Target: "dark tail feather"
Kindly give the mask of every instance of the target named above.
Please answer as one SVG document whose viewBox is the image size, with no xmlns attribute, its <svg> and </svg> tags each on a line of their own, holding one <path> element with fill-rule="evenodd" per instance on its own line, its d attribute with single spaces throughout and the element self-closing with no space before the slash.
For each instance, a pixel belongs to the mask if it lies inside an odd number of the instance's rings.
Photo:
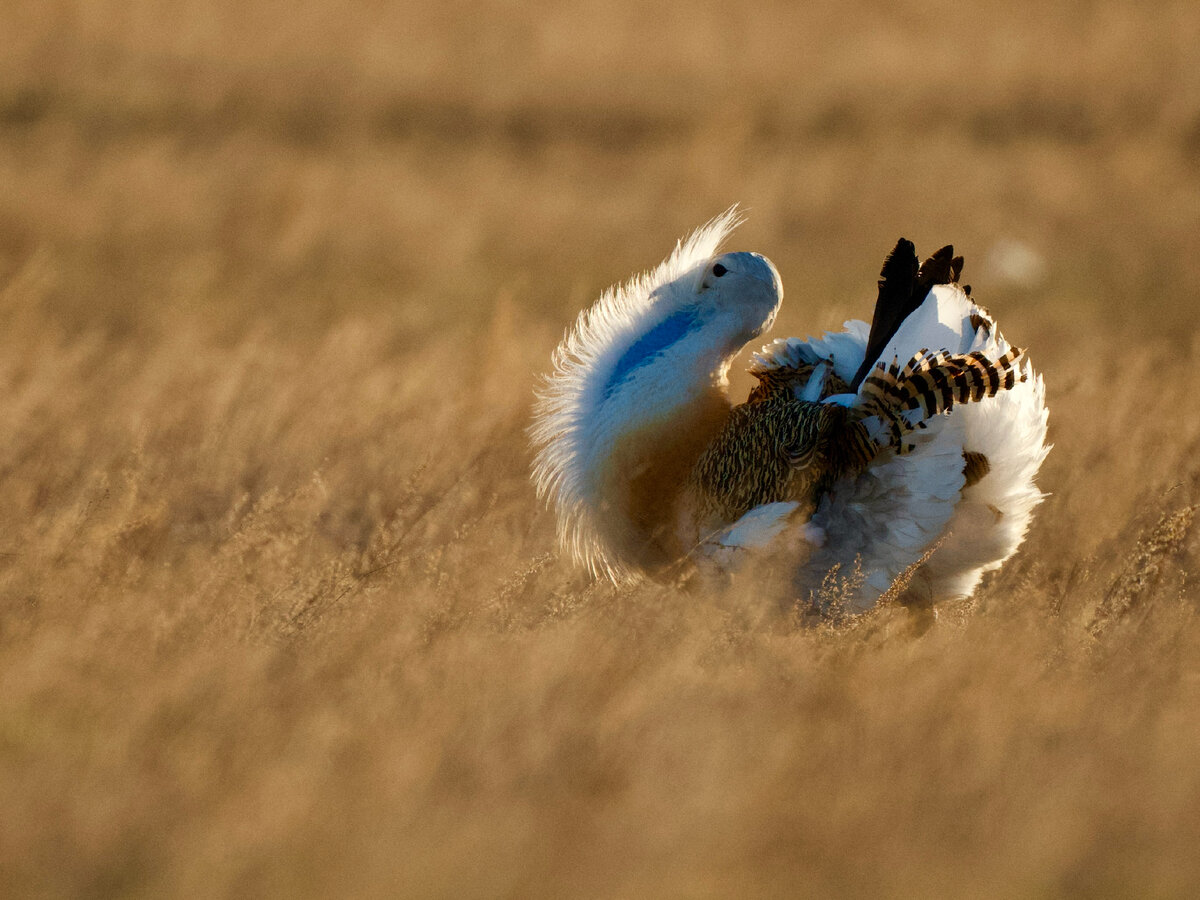
<svg viewBox="0 0 1200 900">
<path fill-rule="evenodd" d="M 929 291 L 935 285 L 957 283 L 965 262 L 962 256 L 954 256 L 953 245 L 944 246 L 918 267 L 914 245 L 902 237 L 884 263 L 879 284 L 879 292 L 863 362 L 850 383 L 850 390 L 856 392 L 878 359 L 880 354 L 908 316 L 922 303 Z"/>
<path fill-rule="evenodd" d="M 913 295 L 919 271 L 918 260 L 913 243 L 901 237 L 884 262 L 878 283 L 878 296 L 863 362 L 850 384 L 850 390 L 856 392 L 878 357 L 905 318 L 918 304 L 913 302 Z"/>
<path fill-rule="evenodd" d="M 953 274 L 955 259 L 952 245 L 946 245 L 938 250 L 922 264 L 916 278 L 916 284 L 913 294 L 923 300 L 929 289 L 935 285 L 952 283 L 957 279 Z"/>
</svg>

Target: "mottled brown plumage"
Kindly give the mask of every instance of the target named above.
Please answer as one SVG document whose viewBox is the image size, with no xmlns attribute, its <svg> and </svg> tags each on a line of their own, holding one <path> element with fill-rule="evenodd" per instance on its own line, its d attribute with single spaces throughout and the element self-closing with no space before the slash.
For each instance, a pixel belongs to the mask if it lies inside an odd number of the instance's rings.
<svg viewBox="0 0 1200 900">
<path fill-rule="evenodd" d="M 795 516 L 805 521 L 815 510 L 822 494 L 841 478 L 858 474 L 882 452 L 908 453 L 914 447 L 908 436 L 925 426 L 926 419 L 949 411 L 957 403 L 974 402 L 1014 386 L 1021 379 L 1015 367 L 1023 351 L 1014 349 L 992 361 L 981 353 L 961 354 L 921 351 L 904 365 L 878 363 L 866 378 L 853 406 L 796 399 L 795 391 L 804 387 L 801 368 L 812 378 L 816 366 L 795 367 L 795 378 L 762 379 L 750 401 L 734 408 L 717 437 L 708 444 L 693 470 L 689 485 L 702 522 L 721 523 L 735 520 L 757 506 L 780 501 L 799 502 Z M 987 463 L 970 461 L 970 474 L 983 477 Z M 835 393 L 826 384 L 821 397 Z"/>
<path fill-rule="evenodd" d="M 875 455 L 866 429 L 845 407 L 795 399 L 789 392 L 779 391 L 764 398 L 735 407 L 723 429 L 702 454 L 693 471 L 691 483 L 702 521 L 723 522 L 733 521 L 758 505 L 784 500 L 801 502 L 797 515 L 810 517 L 820 496 L 838 478 L 867 463 Z"/>
<path fill-rule="evenodd" d="M 815 365 L 801 363 L 794 366 L 768 368 L 754 367 L 748 371 L 760 382 L 751 390 L 747 402 L 752 403 L 780 394 L 787 396 L 793 396 L 807 384 L 816 369 Z M 827 375 L 824 394 L 832 394 L 850 392 L 850 386 L 835 373 L 831 372 Z"/>
<path fill-rule="evenodd" d="M 970 487 L 976 484 L 991 471 L 991 464 L 985 454 L 973 451 L 965 451 L 963 455 L 964 461 L 964 487 Z"/>
</svg>

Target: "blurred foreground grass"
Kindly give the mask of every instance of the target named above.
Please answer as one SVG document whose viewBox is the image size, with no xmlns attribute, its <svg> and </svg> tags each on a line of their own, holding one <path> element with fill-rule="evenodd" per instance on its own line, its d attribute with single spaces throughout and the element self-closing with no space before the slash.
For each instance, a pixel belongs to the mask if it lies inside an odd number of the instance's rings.
<svg viewBox="0 0 1200 900">
<path fill-rule="evenodd" d="M 0 64 L 0 828 L 0 886 L 6 894 L 203 895 L 1189 895 L 1200 880 L 1200 628 L 1195 619 L 1200 408 L 1191 385 L 1200 355 L 1193 324 L 1200 285 L 1200 11 L 1188 4 L 984 4 L 968 16 L 949 4 L 834 7 L 596 4 L 15 3 L 0 11 L 9 46 Z M 896 609 L 840 625 L 805 629 L 741 585 L 720 596 L 593 585 L 553 554 L 552 523 L 530 494 L 524 436 L 532 387 L 564 325 L 604 287 L 662 259 L 675 238 L 737 200 L 749 208 L 735 245 L 773 257 L 789 293 L 776 333 L 811 333 L 869 313 L 878 264 L 900 233 L 926 251 L 951 240 L 967 255 L 967 280 L 1047 376 L 1055 445 L 1041 483 L 1051 493 L 1021 554 L 978 594 L 923 631 Z"/>
</svg>

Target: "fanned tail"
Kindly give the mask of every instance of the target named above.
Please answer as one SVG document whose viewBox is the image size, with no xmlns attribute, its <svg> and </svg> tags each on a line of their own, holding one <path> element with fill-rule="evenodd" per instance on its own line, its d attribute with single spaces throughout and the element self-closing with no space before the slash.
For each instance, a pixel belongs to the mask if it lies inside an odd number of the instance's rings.
<svg viewBox="0 0 1200 900">
<path fill-rule="evenodd" d="M 914 355 L 901 369 L 896 359 L 889 365 L 880 362 L 865 379 L 856 408 L 861 411 L 863 425 L 878 451 L 892 449 L 902 454 L 913 450 L 914 444 L 905 439 L 915 431 L 925 428 L 927 420 L 951 410 L 956 403 L 969 403 L 993 396 L 1026 379 L 1016 366 L 1025 351 L 1014 347 L 994 360 L 979 351 L 961 355 L 923 350 Z"/>
</svg>

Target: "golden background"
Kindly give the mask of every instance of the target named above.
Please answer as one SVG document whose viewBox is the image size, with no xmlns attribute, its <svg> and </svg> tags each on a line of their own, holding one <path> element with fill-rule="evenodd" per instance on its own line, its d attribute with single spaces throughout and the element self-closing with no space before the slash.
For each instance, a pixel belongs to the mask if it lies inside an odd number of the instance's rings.
<svg viewBox="0 0 1200 900">
<path fill-rule="evenodd" d="M 1200 880 L 1200 652 L 1193 515 L 1200 493 L 1197 311 L 1200 277 L 1200 5 L 1178 2 L 544 3 L 7 0 L 0 8 L 0 770 L 0 892 L 10 896 L 1191 896 Z M 788 292 L 775 335 L 816 333 L 870 313 L 882 257 L 903 234 L 925 254 L 950 241 L 968 260 L 964 278 L 1046 376 L 1055 446 L 1039 482 L 1050 493 L 1020 554 L 974 597 L 922 625 L 903 609 L 805 628 L 746 586 L 718 595 L 593 584 L 554 553 L 552 520 L 531 494 L 525 436 L 533 388 L 565 326 L 606 287 L 660 261 L 680 236 L 737 201 L 749 216 L 731 245 L 772 257 Z"/>
</svg>

